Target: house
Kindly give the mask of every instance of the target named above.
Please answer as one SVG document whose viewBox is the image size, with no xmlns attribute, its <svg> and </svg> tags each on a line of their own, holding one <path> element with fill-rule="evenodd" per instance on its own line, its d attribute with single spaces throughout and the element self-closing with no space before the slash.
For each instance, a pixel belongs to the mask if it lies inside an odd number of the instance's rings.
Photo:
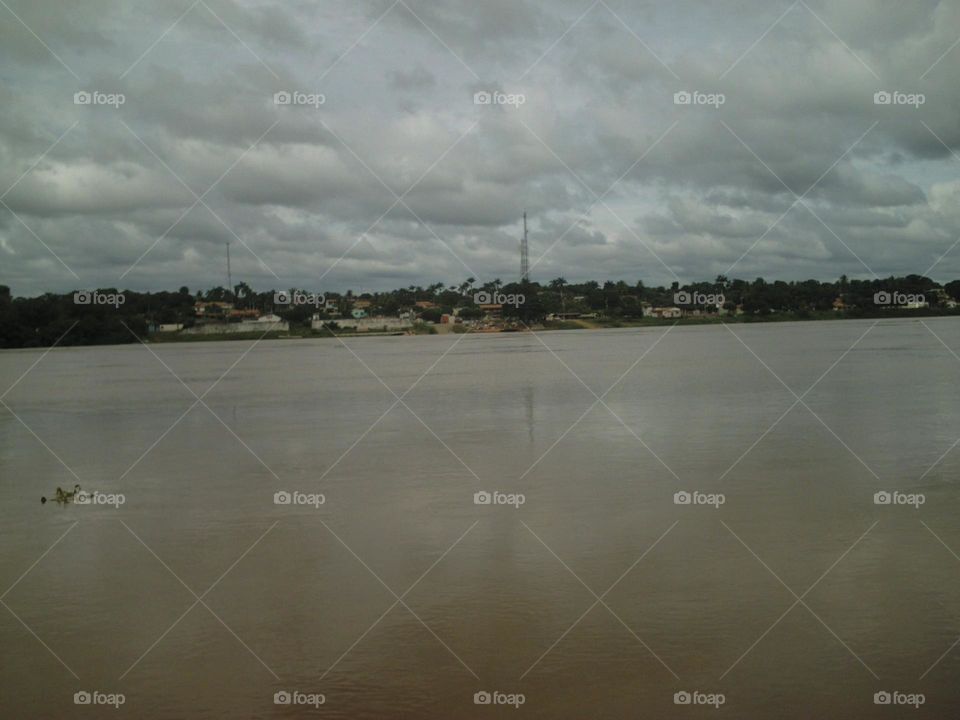
<svg viewBox="0 0 960 720">
<path fill-rule="evenodd" d="M 436 303 L 426 300 L 421 300 L 414 303 L 415 307 L 423 310 L 428 309 L 433 309 L 439 307 Z"/>
<path fill-rule="evenodd" d="M 846 306 L 842 295 L 834 299 L 832 306 L 834 311 L 842 311 L 846 309 Z"/>
<path fill-rule="evenodd" d="M 181 323 L 162 323 L 157 326 L 156 332 L 176 332 L 182 330 L 185 326 Z"/>
<path fill-rule="evenodd" d="M 484 317 L 496 319 L 502 318 L 502 304 L 479 304 L 479 309 Z"/>
<path fill-rule="evenodd" d="M 202 317 L 211 315 L 216 316 L 222 316 L 227 315 L 232 311 L 234 307 L 232 303 L 216 301 L 199 301 L 195 303 L 195 316 Z"/>
<path fill-rule="evenodd" d="M 363 298 L 354 300 L 353 307 L 359 309 L 368 309 L 373 305 L 373 301 L 369 299 L 364 299 Z"/>
<path fill-rule="evenodd" d="M 351 314 L 353 318 L 359 320 L 367 317 L 368 313 L 363 309 L 355 308 L 351 310 Z"/>
</svg>

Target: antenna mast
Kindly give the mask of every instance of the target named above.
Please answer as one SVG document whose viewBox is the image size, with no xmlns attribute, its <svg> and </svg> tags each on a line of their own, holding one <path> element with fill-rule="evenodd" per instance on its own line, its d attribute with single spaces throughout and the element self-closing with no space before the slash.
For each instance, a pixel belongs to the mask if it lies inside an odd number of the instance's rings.
<svg viewBox="0 0 960 720">
<path fill-rule="evenodd" d="M 235 291 L 233 290 L 232 277 L 230 261 L 230 246 L 229 242 L 226 243 L 227 264 L 228 286 L 227 290 L 231 295 Z"/>
<path fill-rule="evenodd" d="M 521 242 L 521 282 L 525 283 L 529 281 L 528 242 L 527 217 L 526 211 L 523 212 L 523 236 Z"/>
</svg>

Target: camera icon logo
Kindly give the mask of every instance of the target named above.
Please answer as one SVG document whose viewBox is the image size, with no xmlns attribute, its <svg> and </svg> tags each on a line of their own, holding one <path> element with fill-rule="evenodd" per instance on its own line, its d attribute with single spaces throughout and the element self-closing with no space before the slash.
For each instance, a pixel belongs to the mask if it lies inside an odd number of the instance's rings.
<svg viewBox="0 0 960 720">
<path fill-rule="evenodd" d="M 292 700 L 292 695 L 288 691 L 282 690 L 276 692 L 273 698 L 274 704 L 279 705 L 287 705 L 291 704 Z"/>
<path fill-rule="evenodd" d="M 275 105 L 290 105 L 292 101 L 292 97 L 290 92 L 286 91 L 279 91 L 274 94 L 273 98 Z"/>
<path fill-rule="evenodd" d="M 75 105 L 90 105 L 92 102 L 92 96 L 90 92 L 86 91 L 79 91 L 74 93 L 73 100 Z"/>
<path fill-rule="evenodd" d="M 90 692 L 86 691 L 79 691 L 74 694 L 73 699 L 75 704 L 80 705 L 87 705 L 91 704 L 92 700 L 92 696 Z"/>
<path fill-rule="evenodd" d="M 692 496 L 690 492 L 684 491 L 679 491 L 674 494 L 674 503 L 678 505 L 687 505 L 691 504 Z"/>
<path fill-rule="evenodd" d="M 274 304 L 281 304 L 285 305 L 290 304 L 291 300 L 291 295 L 289 291 L 277 291 L 274 295 Z"/>
<path fill-rule="evenodd" d="M 74 293 L 74 303 L 80 305 L 86 305 L 91 304 L 92 300 L 92 293 L 89 291 L 79 291 Z"/>
<path fill-rule="evenodd" d="M 690 293 L 686 291 L 681 291 L 674 294 L 674 303 L 678 305 L 688 305 L 692 303 L 692 297 Z"/>
<path fill-rule="evenodd" d="M 479 705 L 489 705 L 492 701 L 492 697 L 490 693 L 486 691 L 479 691 L 474 694 L 474 704 Z"/>
<path fill-rule="evenodd" d="M 686 91 L 679 91 L 674 94 L 674 104 L 679 105 L 690 105 L 692 102 L 692 96 L 690 92 Z"/>
<path fill-rule="evenodd" d="M 886 705 L 891 704 L 892 700 L 891 692 L 884 691 L 880 691 L 875 693 L 873 698 L 874 704 L 881 705 Z"/>
<path fill-rule="evenodd" d="M 874 103 L 877 105 L 890 105 L 892 102 L 892 96 L 890 92 L 884 91 L 879 91 L 874 94 Z"/>
<path fill-rule="evenodd" d="M 879 505 L 887 505 L 891 504 L 892 500 L 892 493 L 885 491 L 880 491 L 874 494 L 874 504 Z"/>
<path fill-rule="evenodd" d="M 91 494 L 85 491 L 81 490 L 78 491 L 74 500 L 76 504 L 90 504 L 92 498 Z"/>
<path fill-rule="evenodd" d="M 890 292 L 884 291 L 880 291 L 874 294 L 874 303 L 878 305 L 888 305 L 892 303 L 892 296 Z"/>
<path fill-rule="evenodd" d="M 673 694 L 675 695 L 673 697 L 674 704 L 681 705 L 686 705 L 691 704 L 692 698 L 691 694 L 686 691 L 680 691 Z"/>
<path fill-rule="evenodd" d="M 479 491 L 474 494 L 474 504 L 479 505 L 490 505 L 492 502 L 492 496 L 490 492 L 484 491 Z"/>
<path fill-rule="evenodd" d="M 488 105 L 492 103 L 492 96 L 490 92 L 486 91 L 479 91 L 474 93 L 473 99 L 475 105 Z"/>
<path fill-rule="evenodd" d="M 274 504 L 279 505 L 287 505 L 291 504 L 292 500 L 292 494 L 286 491 L 279 491 L 274 494 Z"/>
<path fill-rule="evenodd" d="M 493 298 L 491 294 L 485 291 L 475 293 L 473 301 L 477 304 L 490 304 Z"/>
</svg>

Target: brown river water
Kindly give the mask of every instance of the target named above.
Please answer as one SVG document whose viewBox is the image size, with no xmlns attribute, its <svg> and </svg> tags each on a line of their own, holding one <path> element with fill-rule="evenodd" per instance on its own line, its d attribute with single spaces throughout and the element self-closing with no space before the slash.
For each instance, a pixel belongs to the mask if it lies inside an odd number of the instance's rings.
<svg viewBox="0 0 960 720">
<path fill-rule="evenodd" d="M 0 717 L 271 718 L 521 718 L 823 718 L 958 717 L 960 707 L 960 447 L 960 356 L 960 321 L 945 318 L 711 326 L 517 334 L 178 344 L 0 352 L 0 661 Z M 94 492 L 89 503 L 39 502 L 76 484 Z"/>
</svg>

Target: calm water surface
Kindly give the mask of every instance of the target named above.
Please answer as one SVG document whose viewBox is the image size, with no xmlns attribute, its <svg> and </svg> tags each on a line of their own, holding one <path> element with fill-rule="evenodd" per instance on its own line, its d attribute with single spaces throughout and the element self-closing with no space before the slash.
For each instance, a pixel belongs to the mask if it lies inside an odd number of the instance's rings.
<svg viewBox="0 0 960 720">
<path fill-rule="evenodd" d="M 893 717 L 907 710 L 874 705 L 875 692 L 924 693 L 927 716 L 956 717 L 960 708 L 960 583 L 960 448 L 949 452 L 960 436 L 960 362 L 940 341 L 960 354 L 960 323 L 947 319 L 684 327 L 559 333 L 352 339 L 347 341 L 233 342 L 151 346 L 80 348 L 0 352 L 0 391 L 16 383 L 0 410 L 0 663 L 0 717 L 274 718 L 313 715 L 335 718 L 630 717 Z M 40 496 L 75 485 L 126 496 L 122 507 L 40 504 Z M 125 694 L 123 708 L 76 707 L 72 695 L 83 690 Z M 679 691 L 724 694 L 720 710 L 675 706 Z M 524 694 L 519 710 L 474 705 L 477 691 Z M 273 704 L 281 690 L 324 694 L 320 710 Z M 923 494 L 921 507 L 873 504 L 875 492 Z M 277 491 L 324 494 L 322 506 L 274 504 Z M 476 505 L 475 492 L 522 493 L 524 505 Z M 723 495 L 721 506 L 674 504 L 680 491 Z"/>
</svg>

